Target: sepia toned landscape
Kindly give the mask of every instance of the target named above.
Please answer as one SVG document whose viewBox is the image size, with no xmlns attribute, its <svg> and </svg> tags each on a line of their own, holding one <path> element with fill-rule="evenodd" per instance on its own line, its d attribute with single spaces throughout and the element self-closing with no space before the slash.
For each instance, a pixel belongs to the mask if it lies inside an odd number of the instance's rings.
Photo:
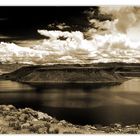
<svg viewBox="0 0 140 140">
<path fill-rule="evenodd" d="M 42 6 L 35 7 L 31 6 L 4 7 L 0 6 L 0 17 L 0 133 L 3 134 L 108 134 L 139 134 L 140 132 L 140 53 L 140 39 L 139 35 L 140 27 L 140 8 L 137 6 L 83 6 L 68 7 L 56 6 L 52 7 Z"/>
</svg>

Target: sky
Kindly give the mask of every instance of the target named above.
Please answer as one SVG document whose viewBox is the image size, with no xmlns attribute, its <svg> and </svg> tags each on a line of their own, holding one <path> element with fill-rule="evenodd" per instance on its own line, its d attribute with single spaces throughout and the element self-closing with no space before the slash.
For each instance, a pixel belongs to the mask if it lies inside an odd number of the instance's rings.
<svg viewBox="0 0 140 140">
<path fill-rule="evenodd" d="M 26 34 L 26 33 L 36 32 L 37 29 L 42 29 L 46 28 L 48 24 L 59 22 L 66 22 L 70 24 L 83 24 L 86 19 L 84 16 L 83 12 L 84 10 L 90 8 L 88 7 L 60 7 L 56 6 L 50 7 L 32 7 L 28 6 L 28 7 L 21 6 L 19 7 L 0 7 L 0 29 L 1 33 L 6 34 L 11 34 L 16 35 Z M 79 19 L 83 19 L 83 22 L 79 22 L 78 18 Z"/>
<path fill-rule="evenodd" d="M 117 62 L 132 63 L 140 63 L 140 35 L 139 37 L 140 29 L 140 8 L 137 6 L 110 6 L 74 7 L 60 7 L 57 6 L 53 7 L 0 7 L 0 57 L 0 63 L 18 63 L 35 64 L 33 65 L 41 64 L 43 65 L 60 63 L 71 64 L 84 64 Z M 18 38 L 20 38 L 20 42 L 14 41 Z"/>
</svg>

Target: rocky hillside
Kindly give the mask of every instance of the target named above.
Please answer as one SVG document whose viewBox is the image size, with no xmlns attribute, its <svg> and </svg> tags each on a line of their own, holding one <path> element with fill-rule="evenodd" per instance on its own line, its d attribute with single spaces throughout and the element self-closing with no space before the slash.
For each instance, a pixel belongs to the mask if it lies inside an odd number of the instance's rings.
<svg viewBox="0 0 140 140">
<path fill-rule="evenodd" d="M 106 133 L 119 134 L 123 134 L 127 133 L 132 134 L 140 134 L 140 124 L 130 125 L 112 124 L 108 126 L 96 125 L 86 125 L 84 126 L 76 125 L 69 123 L 64 120 L 62 120 L 60 121 L 48 115 L 48 114 L 32 110 L 33 109 L 28 108 L 22 109 L 18 109 L 11 105 L 0 105 L 0 134 L 59 134 L 102 134 Z"/>
</svg>

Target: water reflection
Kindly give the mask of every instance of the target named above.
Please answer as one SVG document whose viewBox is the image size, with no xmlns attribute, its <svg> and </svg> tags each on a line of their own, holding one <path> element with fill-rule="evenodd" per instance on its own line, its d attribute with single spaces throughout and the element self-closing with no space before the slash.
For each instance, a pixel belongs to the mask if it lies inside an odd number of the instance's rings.
<svg viewBox="0 0 140 140">
<path fill-rule="evenodd" d="M 0 81 L 0 104 L 12 104 L 18 107 L 24 108 L 25 107 L 30 107 L 34 109 L 46 112 L 51 115 L 59 119 L 65 119 L 72 122 L 80 124 L 95 123 L 102 123 L 102 124 L 118 122 L 129 123 L 140 122 L 140 86 L 139 88 L 140 83 L 140 79 L 136 78 L 125 82 L 121 85 L 98 89 L 94 89 L 86 90 L 81 88 L 77 88 L 72 89 L 68 88 L 62 89 L 47 89 L 40 92 L 34 88 L 27 85 L 20 84 L 16 82 L 6 81 Z"/>
<path fill-rule="evenodd" d="M 17 82 L 15 82 L 8 80 L 1 80 L 0 83 L 0 92 L 4 92 L 9 91 L 9 92 L 14 91 L 18 91 L 21 90 L 19 91 L 24 90 L 31 90 L 32 88 L 30 86 L 21 84 Z"/>
<path fill-rule="evenodd" d="M 118 86 L 114 86 L 109 88 L 102 88 L 98 90 L 100 91 L 104 91 L 119 92 L 138 92 L 139 94 L 140 88 L 140 79 L 138 78 L 134 78 L 130 80 L 129 80 Z"/>
</svg>

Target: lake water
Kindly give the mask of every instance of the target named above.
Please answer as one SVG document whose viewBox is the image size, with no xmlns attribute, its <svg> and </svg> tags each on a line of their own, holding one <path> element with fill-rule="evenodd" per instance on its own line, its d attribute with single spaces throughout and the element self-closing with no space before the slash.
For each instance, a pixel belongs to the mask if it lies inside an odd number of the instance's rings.
<svg viewBox="0 0 140 140">
<path fill-rule="evenodd" d="M 53 89 L 39 90 L 32 87 L 15 82 L 7 81 L 0 81 L 0 104 L 12 104 L 18 107 L 22 108 L 29 107 L 41 111 L 46 112 L 50 115 L 54 116 L 58 119 L 64 119 L 70 122 L 77 124 L 101 124 L 122 123 L 129 124 L 136 123 L 140 123 L 140 78 L 135 78 L 127 81 L 120 85 L 103 88 L 97 89 L 89 89 L 77 88 Z"/>
</svg>

